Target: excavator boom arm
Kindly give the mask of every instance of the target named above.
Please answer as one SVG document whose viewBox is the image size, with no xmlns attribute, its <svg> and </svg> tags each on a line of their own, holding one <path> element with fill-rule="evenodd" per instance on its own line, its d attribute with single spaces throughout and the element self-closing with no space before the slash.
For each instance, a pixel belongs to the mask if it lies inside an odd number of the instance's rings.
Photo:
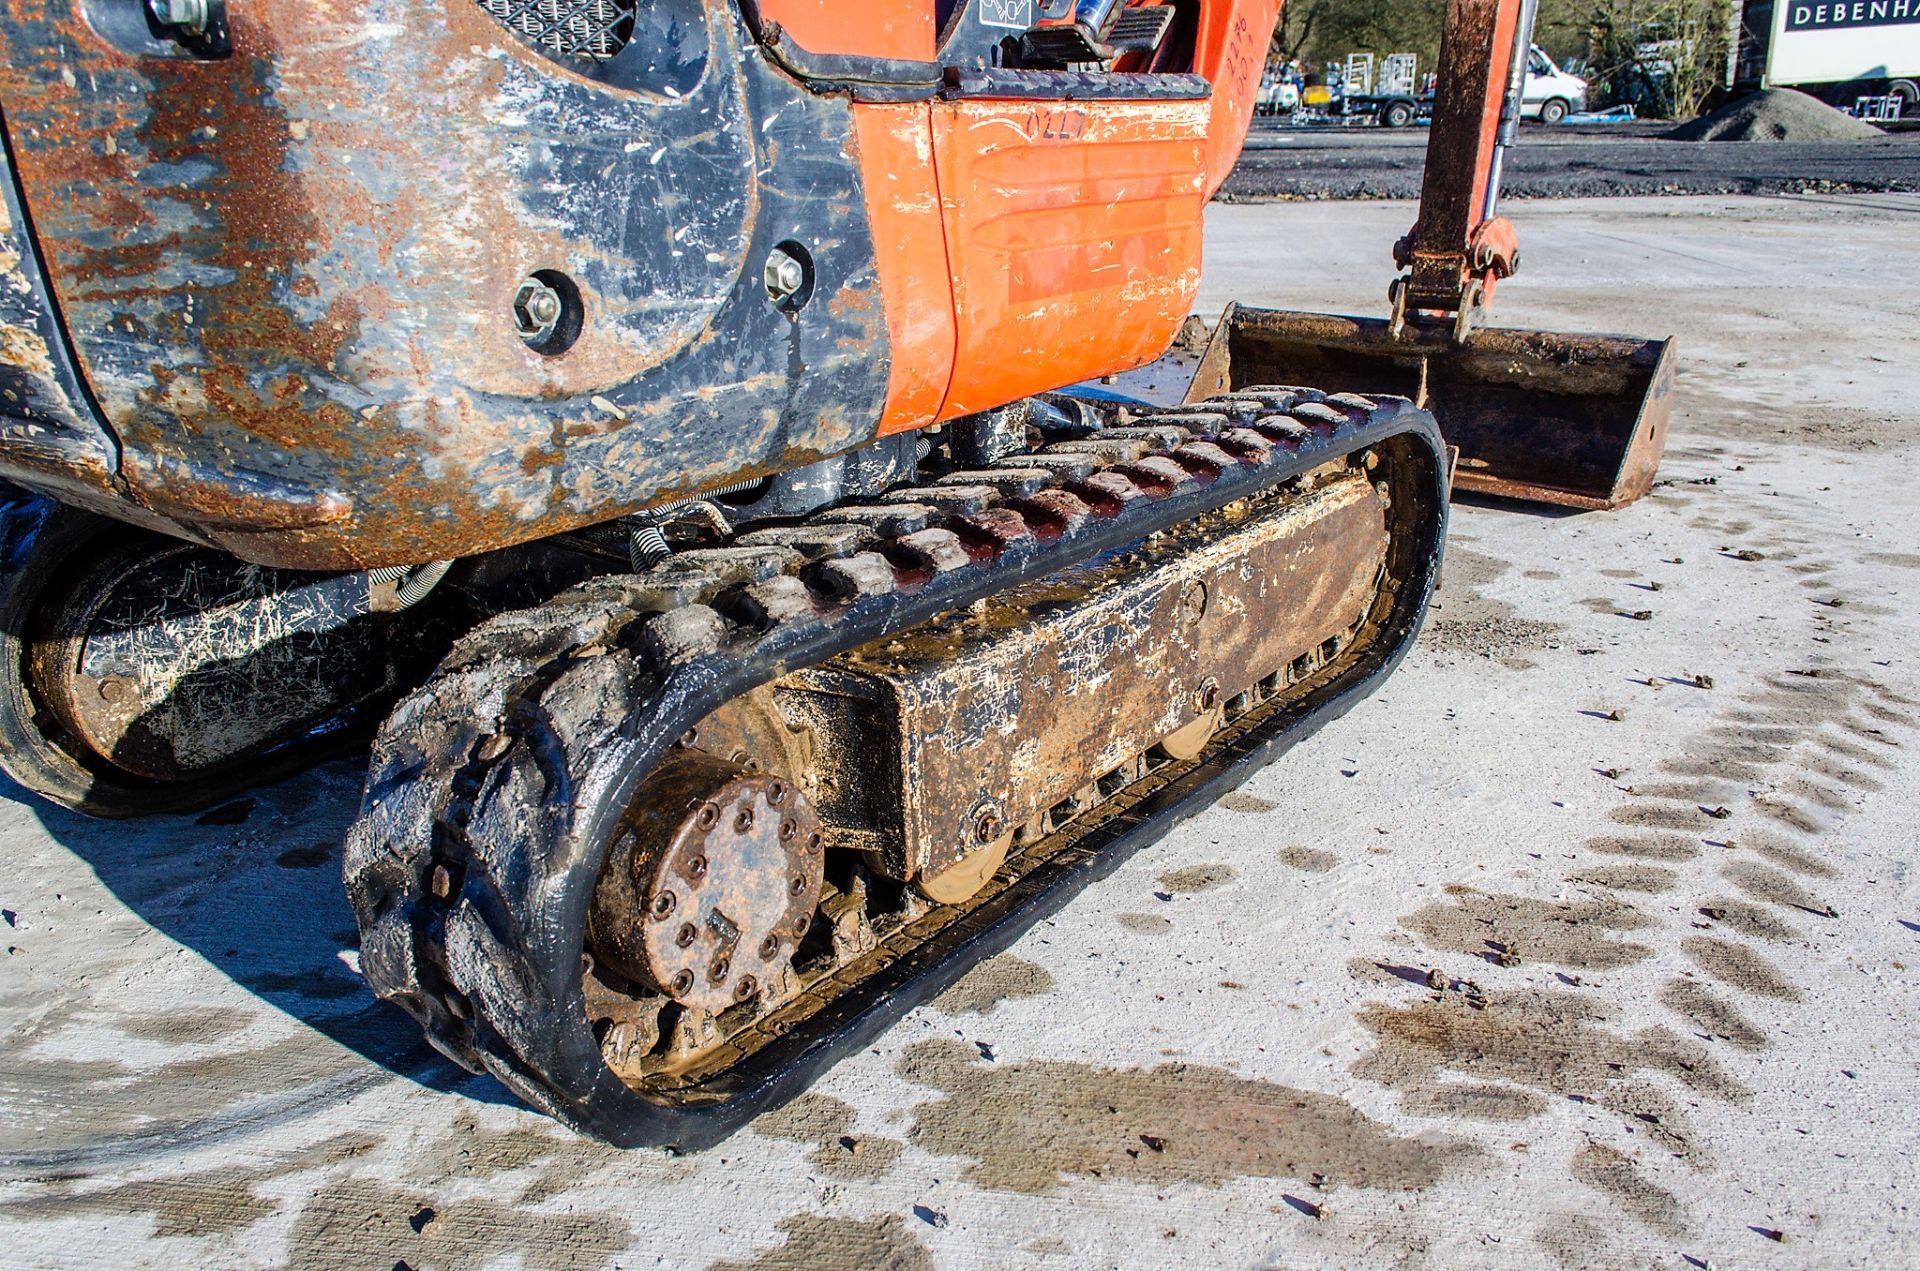
<svg viewBox="0 0 1920 1271">
<path fill-rule="evenodd" d="M 1510 223 L 1496 215 L 1504 150 L 1514 139 L 1537 0 L 1448 0 L 1440 68 L 1417 223 L 1396 250 L 1397 262 L 1409 271 L 1395 309 L 1459 313 L 1490 301 L 1496 282 L 1517 268 L 1517 238 Z"/>
</svg>

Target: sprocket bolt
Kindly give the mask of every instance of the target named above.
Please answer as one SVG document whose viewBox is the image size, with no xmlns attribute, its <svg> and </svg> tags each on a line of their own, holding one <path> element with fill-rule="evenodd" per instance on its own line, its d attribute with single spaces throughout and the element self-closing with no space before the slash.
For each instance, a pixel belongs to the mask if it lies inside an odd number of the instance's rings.
<svg viewBox="0 0 1920 1271">
<path fill-rule="evenodd" d="M 1000 837 L 1002 830 L 1002 821 L 996 809 L 989 808 L 981 811 L 977 816 L 974 827 L 974 837 L 978 843 L 987 844 L 994 842 Z"/>
</svg>

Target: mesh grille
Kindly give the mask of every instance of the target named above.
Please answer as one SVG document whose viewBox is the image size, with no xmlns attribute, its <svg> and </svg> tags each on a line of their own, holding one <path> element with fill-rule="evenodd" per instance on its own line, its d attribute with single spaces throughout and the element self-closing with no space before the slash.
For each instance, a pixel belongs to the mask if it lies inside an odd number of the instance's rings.
<svg viewBox="0 0 1920 1271">
<path fill-rule="evenodd" d="M 608 60 L 621 51 L 631 39 L 638 0 L 479 0 L 482 7 L 509 29 L 556 57 L 595 62 Z"/>
</svg>

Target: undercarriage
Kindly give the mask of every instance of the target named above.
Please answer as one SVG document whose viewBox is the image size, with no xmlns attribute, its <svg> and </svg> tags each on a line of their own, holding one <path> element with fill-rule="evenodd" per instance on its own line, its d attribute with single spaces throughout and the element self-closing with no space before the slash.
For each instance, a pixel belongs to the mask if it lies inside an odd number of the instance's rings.
<svg viewBox="0 0 1920 1271">
<path fill-rule="evenodd" d="M 1405 653 L 1432 587 L 1444 533 L 1445 459 L 1433 418 L 1402 399 L 1254 387 L 1181 407 L 1062 397 L 1025 401 L 802 482 L 767 483 L 456 564 L 333 575 L 272 569 L 21 495 L 8 510 L 1 721 L 10 772 L 44 796 L 99 816 L 199 807 L 363 738 L 388 708 L 345 859 L 367 982 L 418 1019 L 437 1048 L 584 1130 L 617 1143 L 701 1147 L 802 1089 L 811 1077 L 1370 689 Z M 796 515 L 798 483 L 832 500 Z"/>
<path fill-rule="evenodd" d="M 700 1147 L 795 1092 L 826 1066 L 1369 689 L 1406 651 L 1433 583 L 1444 521 L 1443 461 L 1430 418 L 1401 401 L 1258 389 L 1179 409 L 1118 411 L 1113 426 L 674 557 L 646 574 L 600 577 L 536 609 L 502 615 L 470 633 L 383 727 L 346 865 L 369 983 L 420 1020 L 437 1047 L 572 1123 L 616 1143 Z"/>
</svg>

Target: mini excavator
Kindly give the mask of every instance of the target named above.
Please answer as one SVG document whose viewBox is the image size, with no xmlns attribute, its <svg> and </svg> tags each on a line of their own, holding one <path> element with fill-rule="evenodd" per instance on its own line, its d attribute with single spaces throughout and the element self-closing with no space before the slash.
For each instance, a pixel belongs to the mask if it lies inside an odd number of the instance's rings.
<svg viewBox="0 0 1920 1271">
<path fill-rule="evenodd" d="M 1200 278 L 1203 208 L 1236 162 L 1278 14 L 1279 0 L 378 0 L 0 0 L 0 479 L 0 762 L 20 787 L 101 818 L 196 809 L 373 737 L 364 800 L 343 849 L 365 980 L 446 1054 L 573 1126 L 616 1144 L 696 1148 L 721 1140 L 1378 685 L 1408 650 L 1437 579 L 1451 490 L 1610 509 L 1647 490 L 1662 447 L 1673 373 L 1668 342 L 1490 329 L 1485 306 L 1519 260 L 1512 226 L 1497 215 L 1499 155 L 1513 138 L 1531 0 L 1450 0 L 1424 192 L 1385 318 L 1231 310 L 1212 328 L 1187 323 Z M 1179 370 L 1180 393 L 1128 393 L 1144 366 Z"/>
</svg>

